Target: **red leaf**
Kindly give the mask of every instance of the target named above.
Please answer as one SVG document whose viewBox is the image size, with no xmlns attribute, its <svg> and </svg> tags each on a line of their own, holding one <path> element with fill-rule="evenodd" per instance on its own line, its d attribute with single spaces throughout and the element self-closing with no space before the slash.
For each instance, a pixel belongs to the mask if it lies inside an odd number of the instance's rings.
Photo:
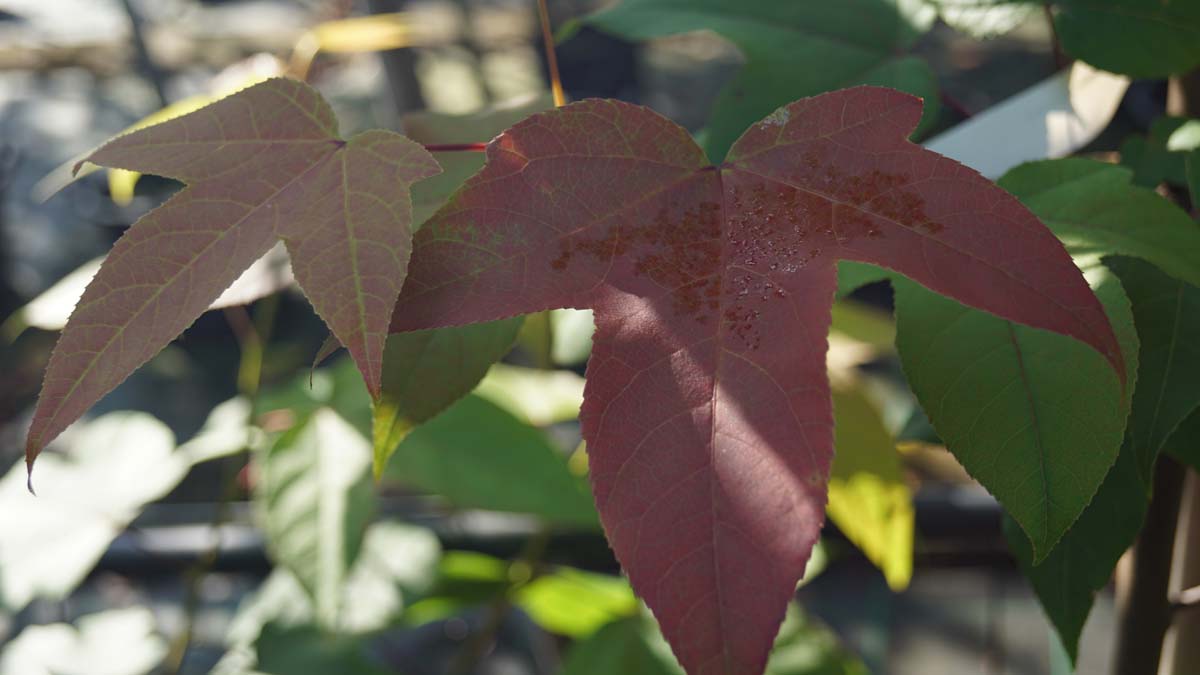
<svg viewBox="0 0 1200 675">
<path fill-rule="evenodd" d="M 249 266 L 281 239 L 287 244 L 297 281 L 341 343 L 347 345 L 373 394 L 379 391 L 381 358 L 392 308 L 404 278 L 411 246 L 409 185 L 441 170 L 423 147 L 389 131 L 370 131 L 347 141 L 338 140 L 334 114 L 316 92 L 300 82 L 274 78 L 190 114 L 115 139 L 87 158 L 94 163 L 178 178 L 189 186 L 133 225 L 117 243 L 77 305 L 52 355 L 26 446 L 27 462 L 73 421 L 184 330 Z"/>
<path fill-rule="evenodd" d="M 826 339 L 838 259 L 866 261 L 892 268 L 948 296 L 1019 322 L 1078 337 L 1109 357 L 1115 369 L 1123 369 L 1114 335 L 1099 304 L 1057 239 L 1012 197 L 969 169 L 905 140 L 920 118 L 920 100 L 888 89 L 861 87 L 794 102 L 746 132 L 720 167 L 711 167 L 684 130 L 647 109 L 611 101 L 587 101 L 530 118 L 491 142 L 487 165 L 416 236 L 412 268 L 394 315 L 392 330 L 403 331 L 472 322 L 559 307 L 594 307 L 597 327 L 582 415 L 597 503 L 613 549 L 689 673 L 755 674 L 761 672 L 786 606 L 821 528 L 832 452 L 831 407 L 825 368 Z"/>
</svg>

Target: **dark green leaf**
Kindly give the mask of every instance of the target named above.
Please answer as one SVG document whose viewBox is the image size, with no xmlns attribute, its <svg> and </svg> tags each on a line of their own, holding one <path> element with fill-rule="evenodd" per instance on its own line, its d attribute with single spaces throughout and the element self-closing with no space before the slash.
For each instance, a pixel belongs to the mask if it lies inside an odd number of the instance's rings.
<svg viewBox="0 0 1200 675">
<path fill-rule="evenodd" d="M 1057 33 L 1065 50 L 1071 55 L 1104 70 L 1142 78 L 1166 77 L 1187 72 L 1200 65 L 1200 3 L 1189 0 L 1056 0 L 1055 22 Z"/>
<path fill-rule="evenodd" d="M 1200 407 L 1191 413 L 1176 429 L 1167 442 L 1164 450 L 1182 463 L 1189 465 L 1200 472 Z"/>
<path fill-rule="evenodd" d="M 360 675 L 388 675 L 393 672 L 373 662 L 368 656 L 365 639 L 354 636 L 345 636 L 325 632 L 315 626 L 284 626 L 268 623 L 254 645 L 258 656 L 255 672 L 265 675 L 326 675 L 337 673 Z"/>
<path fill-rule="evenodd" d="M 1004 532 L 1009 545 L 1026 577 L 1030 580 L 1041 605 L 1054 626 L 1072 661 L 1076 659 L 1080 634 L 1094 602 L 1095 594 L 1107 584 L 1118 560 L 1141 530 L 1149 495 L 1140 481 L 1133 451 L 1129 443 L 1124 443 L 1116 463 L 1109 472 L 1093 500 L 1050 553 L 1035 566 L 1029 540 L 1010 516 L 1006 516 Z"/>
<path fill-rule="evenodd" d="M 1119 276 L 1133 304 L 1134 317 L 1142 347 L 1139 354 L 1138 386 L 1134 394 L 1128 433 L 1137 458 L 1137 466 L 1144 485 L 1150 486 L 1153 465 L 1163 445 L 1174 430 L 1200 403 L 1200 317 L 1200 289 L 1166 275 L 1145 262 L 1132 258 L 1117 257 L 1106 260 L 1106 264 Z"/>
<path fill-rule="evenodd" d="M 744 0 L 733 4 L 726 0 L 625 0 L 617 6 L 588 18 L 588 22 L 605 31 L 636 41 L 693 31 L 712 30 L 734 43 L 744 53 L 747 63 L 738 76 L 721 91 L 712 113 L 704 146 L 711 161 L 720 162 L 735 139 L 751 125 L 789 101 L 857 84 L 885 85 L 925 97 L 925 124 L 936 117 L 938 97 L 935 78 L 924 61 L 904 54 L 931 25 L 934 12 L 915 3 L 886 0 L 840 0 L 836 2 L 781 2 L 777 0 Z"/>
<path fill-rule="evenodd" d="M 587 639 L 576 644 L 567 655 L 561 675 L 612 675 L 618 673 L 645 675 L 683 675 L 683 670 L 676 662 L 666 644 L 648 619 L 638 616 L 625 619 L 609 624 Z"/>
<path fill-rule="evenodd" d="M 1184 125 L 1187 119 L 1174 117 L 1161 117 L 1153 122 L 1147 136 L 1130 136 L 1122 143 L 1120 163 L 1134 171 L 1134 184 L 1144 187 L 1152 188 L 1164 182 L 1180 185 L 1186 184 L 1185 153 L 1168 149 L 1168 142 L 1173 133 Z"/>
</svg>

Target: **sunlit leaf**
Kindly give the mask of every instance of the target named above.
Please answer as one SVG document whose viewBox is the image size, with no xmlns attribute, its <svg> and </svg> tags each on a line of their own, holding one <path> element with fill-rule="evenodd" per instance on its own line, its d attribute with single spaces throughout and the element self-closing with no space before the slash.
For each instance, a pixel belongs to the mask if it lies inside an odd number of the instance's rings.
<svg viewBox="0 0 1200 675">
<path fill-rule="evenodd" d="M 330 627 L 337 626 L 344 611 L 343 587 L 357 558 L 375 503 L 369 472 L 371 450 L 365 439 L 333 411 L 322 407 L 280 437 L 263 455 L 259 467 L 258 491 L 269 550 L 274 561 L 294 574 L 312 598 L 318 623 Z"/>
<path fill-rule="evenodd" d="M 566 307 L 593 307 L 597 324 L 581 418 L 596 499 L 610 542 L 635 588 L 653 610 L 684 664 L 699 673 L 704 663 L 721 662 L 728 674 L 761 672 L 776 629 L 819 532 L 832 453 L 832 423 L 824 357 L 838 258 L 886 265 L 973 306 L 1090 343 L 1117 382 L 1124 376 L 1119 344 L 1099 303 L 1057 239 L 1011 196 L 962 166 L 906 141 L 921 116 L 917 99 L 888 89 L 861 87 L 795 102 L 748 130 L 720 167 L 712 167 L 684 130 L 644 108 L 611 101 L 586 101 L 533 116 L 490 143 L 487 163 L 416 236 L 412 268 L 393 316 L 393 330 L 404 332 Z"/>
<path fill-rule="evenodd" d="M 894 440 L 883 424 L 873 404 L 860 390 L 834 388 L 832 393 L 835 419 L 835 454 L 829 485 L 828 516 L 838 527 L 884 574 L 890 587 L 897 591 L 906 588 L 912 576 L 914 516 L 911 492 L 903 478 Z"/>
</svg>

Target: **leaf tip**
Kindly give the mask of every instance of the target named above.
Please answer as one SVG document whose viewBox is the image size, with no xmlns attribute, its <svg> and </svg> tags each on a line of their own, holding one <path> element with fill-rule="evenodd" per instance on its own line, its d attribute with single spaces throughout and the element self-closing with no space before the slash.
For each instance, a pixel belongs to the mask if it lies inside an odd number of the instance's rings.
<svg viewBox="0 0 1200 675">
<path fill-rule="evenodd" d="M 31 495 L 36 497 L 37 495 L 32 482 L 33 467 L 34 461 L 36 458 L 36 452 L 33 456 L 27 455 L 26 459 L 27 477 L 27 489 Z"/>
</svg>

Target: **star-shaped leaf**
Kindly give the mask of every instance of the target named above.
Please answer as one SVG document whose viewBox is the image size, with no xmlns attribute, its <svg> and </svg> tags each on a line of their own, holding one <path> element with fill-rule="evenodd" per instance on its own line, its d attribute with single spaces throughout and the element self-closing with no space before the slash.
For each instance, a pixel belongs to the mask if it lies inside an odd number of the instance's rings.
<svg viewBox="0 0 1200 675">
<path fill-rule="evenodd" d="M 392 308 L 406 272 L 411 245 L 409 185 L 439 172 L 439 166 L 421 146 L 397 134 L 376 129 L 345 140 L 338 139 L 335 116 L 316 91 L 297 81 L 273 78 L 195 112 L 115 139 L 86 159 L 94 163 L 176 178 L 188 186 L 135 224 L 119 240 L 78 303 L 52 355 L 25 450 L 30 464 L 46 443 L 189 326 L 246 269 L 281 239 L 287 245 L 297 282 L 340 342 L 347 346 L 373 394 L 379 393 L 382 355 Z"/>
<path fill-rule="evenodd" d="M 594 308 L 597 328 L 581 416 L 596 500 L 606 532 L 634 587 L 652 608 L 680 660 L 690 673 L 758 674 L 822 524 L 832 452 L 832 415 L 824 355 L 839 258 L 883 265 L 962 302 L 1018 322 L 1072 336 L 1096 348 L 1123 378 L 1123 360 L 1103 309 L 1057 239 L 1015 199 L 966 167 L 906 141 L 921 116 L 920 100 L 893 90 L 860 86 L 791 103 L 751 128 L 734 144 L 724 164 L 712 167 L 684 130 L 645 108 L 612 101 L 586 101 L 529 118 L 490 143 L 487 163 L 415 237 L 413 265 L 393 317 L 392 330 L 405 331 L 474 322 L 561 307 Z"/>
</svg>

